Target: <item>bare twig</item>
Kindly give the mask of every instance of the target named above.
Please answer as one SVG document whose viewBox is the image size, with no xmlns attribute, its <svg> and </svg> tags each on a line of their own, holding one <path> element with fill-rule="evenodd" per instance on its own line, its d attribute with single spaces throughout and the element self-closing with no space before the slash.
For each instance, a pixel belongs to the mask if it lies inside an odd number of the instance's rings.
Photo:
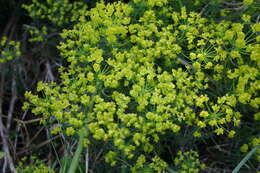
<svg viewBox="0 0 260 173">
<path fill-rule="evenodd" d="M 44 127 L 41 127 L 36 133 L 30 140 L 26 145 L 27 147 L 32 143 L 35 138 L 36 140 L 36 138 L 40 133 L 43 129 L 44 131 Z"/>
<path fill-rule="evenodd" d="M 86 149 L 85 161 L 86 171 L 84 172 L 88 173 L 89 163 L 89 150 L 87 147 Z"/>
<path fill-rule="evenodd" d="M 200 15 L 202 15 L 208 6 L 210 4 L 206 4 L 202 9 L 200 13 Z"/>
<path fill-rule="evenodd" d="M 220 144 L 222 145 L 217 144 L 216 145 L 212 147 L 208 147 L 207 150 L 208 152 L 211 148 L 216 149 L 219 151 L 229 155 L 231 154 L 230 151 L 226 150 L 225 150 L 222 148 L 220 147 L 225 146 L 223 147 L 231 145 L 229 144 Z"/>
<path fill-rule="evenodd" d="M 7 123 L 7 135 L 9 132 L 9 130 L 11 126 L 11 123 L 13 115 L 14 108 L 15 102 L 17 98 L 16 83 L 16 68 L 17 67 L 13 66 L 14 72 L 13 70 L 12 81 L 12 86 L 11 88 L 12 92 L 12 96 L 9 106 L 8 114 Z"/>
<path fill-rule="evenodd" d="M 19 132 L 21 129 L 21 127 L 25 127 L 24 128 L 27 138 L 26 142 L 27 144 L 31 143 L 31 142 L 34 137 L 30 140 L 29 135 L 27 128 L 27 126 L 25 125 L 41 121 L 42 119 L 43 118 L 39 118 L 25 121 L 14 118 L 13 117 L 13 121 L 14 121 L 18 124 L 16 130 L 16 134 L 17 134 L 14 141 L 14 151 L 16 154 L 17 150 L 18 136 Z M 22 119 L 24 119 L 28 111 L 29 110 L 26 110 L 23 115 Z M 1 117 L 6 118 L 8 117 L 4 115 Z"/>
<path fill-rule="evenodd" d="M 259 23 L 260 17 L 260 16 L 259 14 L 256 20 L 256 23 Z"/>
<path fill-rule="evenodd" d="M 25 24 L 23 24 L 24 29 L 31 29 L 36 30 L 38 29 L 34 26 L 29 25 Z"/>
<path fill-rule="evenodd" d="M 0 91 L 0 133 L 2 140 L 3 151 L 6 151 L 6 146 L 7 146 L 6 142 L 6 138 L 4 132 L 5 134 L 5 128 L 3 124 L 2 117 L 3 113 L 2 112 L 2 101 L 3 103 L 2 99 L 4 94 L 3 91 L 4 93 L 4 80 L 5 82 L 4 76 L 5 78 L 4 74 L 4 70 L 2 65 L 0 63 L 0 72 L 1 76 Z M 4 157 L 4 161 L 2 169 L 2 172 L 5 172 L 7 168 L 6 169 L 7 165 L 7 157 Z"/>
<path fill-rule="evenodd" d="M 98 154 L 96 155 L 95 159 L 92 160 L 94 160 L 92 166 L 90 166 L 94 169 L 96 165 L 96 163 L 97 163 L 100 156 L 103 152 L 104 151 L 104 147 L 107 143 L 106 141 L 103 146 L 100 150 Z"/>
<path fill-rule="evenodd" d="M 25 66 L 21 64 L 17 64 L 18 71 L 18 75 L 19 73 L 21 80 L 22 78 L 21 82 L 26 90 L 28 90 L 28 88 L 26 84 L 26 81 L 28 81 L 27 72 L 26 71 L 26 67 L 23 67 Z"/>
<path fill-rule="evenodd" d="M 187 66 L 188 66 L 192 69 L 194 69 L 194 67 L 185 60 L 179 57 L 178 58 L 179 61 L 182 65 Z"/>
<path fill-rule="evenodd" d="M 8 22 L 6 26 L 5 27 L 4 32 L 3 30 L 3 35 L 1 36 L 7 36 L 9 31 L 10 31 L 10 29 L 14 23 L 15 23 L 17 19 L 16 15 L 13 14 L 11 18 Z"/>
<path fill-rule="evenodd" d="M 7 137 L 6 133 L 6 129 L 3 123 L 2 118 L 3 113 L 2 111 L 2 107 L 4 91 L 4 70 L 2 65 L 0 65 L 1 80 L 0 87 L 0 134 L 3 144 L 2 146 L 3 150 L 6 154 L 6 156 L 4 160 L 4 164 L 2 170 L 2 172 L 6 172 L 7 167 L 8 165 L 12 173 L 16 173 L 16 172 L 11 155 L 9 150 Z"/>
<path fill-rule="evenodd" d="M 17 25 L 17 21 L 19 20 L 19 16 L 16 16 L 15 20 L 14 21 L 13 25 L 10 31 L 9 38 L 12 39 L 13 39 L 13 37 L 15 33 Z"/>
<path fill-rule="evenodd" d="M 24 124 L 24 125 L 33 123 L 38 122 L 45 119 L 41 118 L 38 118 L 30 120 L 28 120 L 24 121 L 16 118 L 13 118 L 13 121 L 15 121 L 20 124 Z M 4 115 L 1 117 L 6 118 L 9 116 Z"/>
<path fill-rule="evenodd" d="M 55 79 L 50 65 L 49 61 L 48 60 L 45 65 L 46 67 L 46 72 L 47 70 L 45 80 L 47 82 L 55 81 L 53 80 Z"/>
<path fill-rule="evenodd" d="M 228 10 L 238 11 L 243 10 L 247 8 L 247 5 L 242 2 L 223 2 L 223 4 L 224 4 L 226 8 L 223 9 Z"/>
<path fill-rule="evenodd" d="M 61 162 L 55 147 L 54 146 L 53 142 L 51 140 L 50 143 L 49 148 L 51 152 L 51 147 L 52 147 L 57 158 L 57 162 L 58 160 L 59 165 L 61 165 Z M 51 136 L 50 131 L 48 127 L 44 128 L 46 129 L 46 131 L 48 139 L 51 139 Z M 60 134 L 57 136 L 60 137 Z"/>
<path fill-rule="evenodd" d="M 47 35 L 46 39 L 50 39 L 52 37 L 59 36 L 61 34 L 59 33 L 52 33 L 48 35 Z"/>
<path fill-rule="evenodd" d="M 21 46 L 21 50 L 22 52 L 26 52 L 27 48 L 27 43 L 28 35 L 28 31 L 26 30 L 25 29 L 22 35 L 22 39 L 21 42 L 22 42 Z"/>
<path fill-rule="evenodd" d="M 243 2 L 223 2 L 223 4 L 231 6 L 236 6 L 243 5 Z"/>
<path fill-rule="evenodd" d="M 229 10 L 238 11 L 242 10 L 246 8 L 246 5 L 244 5 L 240 7 L 226 8 L 225 9 L 225 10 Z"/>
<path fill-rule="evenodd" d="M 18 125 L 16 127 L 16 136 L 14 142 L 14 150 L 16 154 L 17 149 L 18 135 L 20 131 L 21 127 L 21 125 L 19 122 Z M 22 122 L 24 120 L 26 115 L 27 115 L 28 110 L 26 110 L 23 114 L 22 118 Z"/>
<path fill-rule="evenodd" d="M 40 148 L 46 145 L 47 144 L 48 144 L 54 140 L 60 137 L 60 135 L 58 135 L 41 143 L 32 148 L 25 148 L 21 150 L 23 151 L 18 152 L 17 155 L 20 155 L 26 153 L 26 152 L 35 150 Z"/>
</svg>

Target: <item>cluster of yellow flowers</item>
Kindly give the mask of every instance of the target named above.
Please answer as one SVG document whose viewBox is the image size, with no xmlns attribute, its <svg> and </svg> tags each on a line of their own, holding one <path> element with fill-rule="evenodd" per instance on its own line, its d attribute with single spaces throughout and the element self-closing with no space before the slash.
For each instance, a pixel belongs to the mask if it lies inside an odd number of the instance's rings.
<svg viewBox="0 0 260 173">
<path fill-rule="evenodd" d="M 186 128 L 196 139 L 211 131 L 218 135 L 226 134 L 232 139 L 235 134 L 234 127 L 239 126 L 244 112 L 240 105 L 256 113 L 260 103 L 259 92 L 259 57 L 259 36 L 255 37 L 259 31 L 259 24 L 251 24 L 246 25 L 224 21 L 217 23 L 210 21 L 194 12 L 188 12 L 184 6 L 179 13 L 171 8 L 165 11 L 156 10 L 167 6 L 167 0 L 151 0 L 147 1 L 135 0 L 133 4 L 126 4 L 119 2 L 111 4 L 99 3 L 84 16 L 79 21 L 72 30 L 64 30 L 61 36 L 65 41 L 58 46 L 62 56 L 70 63 L 68 68 L 60 68 L 62 84 L 60 85 L 53 83 L 48 84 L 40 82 L 36 91 L 44 93 L 44 98 L 27 91 L 26 96 L 31 102 L 24 105 L 25 110 L 30 105 L 34 114 L 43 114 L 46 118 L 54 117 L 60 125 L 53 133 L 64 131 L 67 136 L 76 135 L 80 128 L 85 127 L 89 134 L 85 141 L 85 146 L 94 140 L 108 141 L 115 149 L 108 152 L 105 158 L 112 166 L 117 164 L 117 158 L 123 155 L 126 159 L 135 160 L 136 164 L 132 166 L 133 171 L 137 170 L 145 164 L 150 162 L 149 167 L 160 172 L 168 165 L 155 153 L 157 145 L 163 135 L 181 135 Z M 181 167 L 186 171 L 198 172 L 197 165 L 198 161 L 188 153 L 183 155 L 190 157 L 194 164 L 191 171 L 187 168 L 186 161 Z M 139 18 L 133 20 L 132 15 L 136 13 L 135 5 L 140 3 L 146 8 Z M 155 154 L 154 159 L 148 158 L 148 154 Z"/>
<path fill-rule="evenodd" d="M 243 153 L 247 153 L 249 150 L 249 149 L 260 146 L 260 137 L 255 137 L 251 139 L 250 143 L 246 144 L 244 144 L 240 147 L 240 151 Z M 258 149 L 255 154 L 258 161 L 260 162 L 260 149 Z"/>
<path fill-rule="evenodd" d="M 21 55 L 20 46 L 20 42 L 11 40 L 12 41 L 8 40 L 8 38 L 7 37 L 3 37 L 0 41 L 0 64 L 12 60 L 17 57 L 20 57 Z"/>
<path fill-rule="evenodd" d="M 177 168 L 179 173 L 198 173 L 205 169 L 205 164 L 204 164 L 199 161 L 199 155 L 196 151 L 190 150 L 191 151 L 183 152 L 179 151 L 177 154 L 176 158 L 174 159 L 174 163 Z"/>
<path fill-rule="evenodd" d="M 28 11 L 29 15 L 33 20 L 33 21 L 36 26 L 28 26 L 27 30 L 28 29 L 31 35 L 31 37 L 29 41 L 34 42 L 43 42 L 43 41 L 47 42 L 50 36 L 50 33 L 54 34 L 58 32 L 57 29 L 63 29 L 65 25 L 66 26 L 70 26 L 80 18 L 80 16 L 84 16 L 87 10 L 87 5 L 83 2 L 78 2 L 76 1 L 72 3 L 68 0 L 44 0 L 43 2 L 39 0 L 32 0 L 32 3 L 27 5 L 25 4 L 24 3 L 22 7 Z M 46 24 L 42 26 L 37 26 L 40 24 Z M 48 27 L 45 26 L 48 25 Z M 38 22 L 41 21 L 40 23 Z"/>
<path fill-rule="evenodd" d="M 44 20 L 51 21 L 53 25 L 60 26 L 66 24 L 70 24 L 71 22 L 75 22 L 78 18 L 86 12 L 87 6 L 82 2 L 76 2 L 70 3 L 69 0 L 45 0 L 45 3 L 42 2 L 38 0 L 32 0 L 32 3 L 28 5 L 23 4 L 23 8 L 27 10 L 29 12 L 29 16 L 33 19 L 38 19 Z"/>
<path fill-rule="evenodd" d="M 55 173 L 54 170 L 53 170 L 47 166 L 41 161 L 36 157 L 34 156 L 33 155 L 30 159 L 25 157 L 21 159 L 23 160 L 17 164 L 19 165 L 16 168 L 17 172 L 22 173 Z M 29 159 L 32 164 L 28 165 L 26 165 L 26 161 L 28 161 Z"/>
</svg>

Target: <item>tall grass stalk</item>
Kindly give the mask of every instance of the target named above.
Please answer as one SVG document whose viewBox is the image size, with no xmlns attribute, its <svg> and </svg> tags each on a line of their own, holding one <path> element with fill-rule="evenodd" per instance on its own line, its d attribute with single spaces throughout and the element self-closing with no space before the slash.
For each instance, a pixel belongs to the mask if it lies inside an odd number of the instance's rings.
<svg viewBox="0 0 260 173">
<path fill-rule="evenodd" d="M 71 173 L 75 173 L 79 162 L 80 156 L 83 150 L 83 140 L 84 134 L 83 129 L 81 129 L 80 134 L 80 138 L 75 154 L 71 163 L 71 165 L 68 172 Z"/>
<path fill-rule="evenodd" d="M 255 147 L 240 161 L 240 162 L 232 172 L 233 173 L 238 173 L 238 172 L 241 168 L 244 164 L 245 166 L 245 164 L 257 150 L 260 149 L 260 145 L 259 145 Z"/>
</svg>

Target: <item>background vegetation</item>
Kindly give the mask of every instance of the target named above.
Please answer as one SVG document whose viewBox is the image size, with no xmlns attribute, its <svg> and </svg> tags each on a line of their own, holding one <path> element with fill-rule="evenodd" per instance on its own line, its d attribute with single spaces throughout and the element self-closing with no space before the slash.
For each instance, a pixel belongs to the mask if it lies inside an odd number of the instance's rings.
<svg viewBox="0 0 260 173">
<path fill-rule="evenodd" d="M 260 82 L 259 78 L 260 54 L 259 44 L 260 40 L 260 2 L 256 0 L 233 1 L 227 0 L 137 0 L 127 1 L 53 0 L 0 0 L 0 143 L 1 147 L 0 158 L 0 172 L 36 173 L 59 172 L 63 173 L 86 172 L 161 172 L 179 173 L 206 172 L 260 172 L 260 129 L 259 96 Z"/>
</svg>

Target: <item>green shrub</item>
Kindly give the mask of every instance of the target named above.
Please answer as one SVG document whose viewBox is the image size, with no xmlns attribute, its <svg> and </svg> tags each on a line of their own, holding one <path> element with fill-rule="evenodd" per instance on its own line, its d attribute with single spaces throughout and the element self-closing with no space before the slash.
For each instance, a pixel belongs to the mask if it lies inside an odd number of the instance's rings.
<svg viewBox="0 0 260 173">
<path fill-rule="evenodd" d="M 45 123 L 56 123 L 60 124 L 52 133 L 63 133 L 70 139 L 77 139 L 79 130 L 85 127 L 88 135 L 84 140 L 85 148 L 94 145 L 100 141 L 107 143 L 104 159 L 113 166 L 126 166 L 128 170 L 135 172 L 145 168 L 159 172 L 163 172 L 171 163 L 162 155 L 164 148 L 159 144 L 164 139 L 174 139 L 178 136 L 190 138 L 188 142 L 184 143 L 187 148 L 193 149 L 191 144 L 204 138 L 226 135 L 230 138 L 234 137 L 237 128 L 245 118 L 254 119 L 248 112 L 254 114 L 258 112 L 260 102 L 259 93 L 259 68 L 260 64 L 259 55 L 259 23 L 255 23 L 244 16 L 244 23 L 233 22 L 224 20 L 218 23 L 202 17 L 199 13 L 191 11 L 183 7 L 178 11 L 166 0 L 135 0 L 128 4 L 120 2 L 108 4 L 101 2 L 85 14 L 71 30 L 64 29 L 61 36 L 65 41 L 58 46 L 60 53 L 69 63 L 68 68 L 59 68 L 61 84 L 53 83 L 39 83 L 37 89 L 38 95 L 27 91 L 26 96 L 30 102 L 25 104 L 24 108 L 32 107 L 32 112 L 37 115 L 43 114 Z M 191 158 L 188 162 L 200 163 L 197 159 Z M 182 146 L 178 144 L 175 149 L 176 154 Z M 191 155 L 198 155 L 192 151 Z"/>
</svg>

